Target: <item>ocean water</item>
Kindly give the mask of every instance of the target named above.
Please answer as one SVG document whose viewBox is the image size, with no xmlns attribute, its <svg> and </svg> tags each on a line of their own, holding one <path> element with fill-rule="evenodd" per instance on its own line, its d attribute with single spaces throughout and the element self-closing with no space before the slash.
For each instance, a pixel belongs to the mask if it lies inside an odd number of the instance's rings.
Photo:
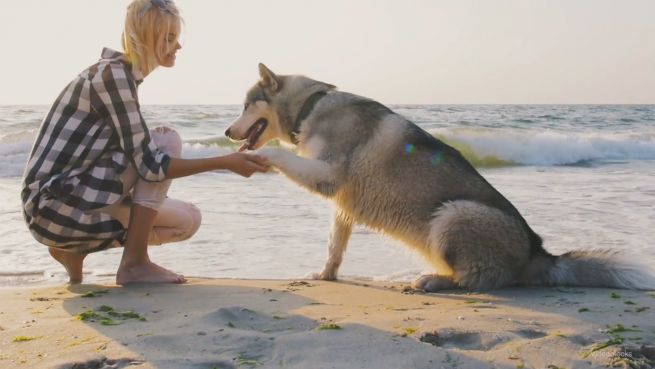
<svg viewBox="0 0 655 369">
<path fill-rule="evenodd" d="M 655 263 L 655 105 L 391 105 L 392 109 L 459 149 L 497 189 L 513 202 L 535 231 L 545 239 L 545 248 L 556 254 L 575 249 L 610 248 L 622 251 L 642 261 Z M 277 174 L 260 174 L 247 179 L 225 172 L 213 172 L 175 180 L 168 195 L 197 204 L 203 212 L 203 226 L 191 240 L 151 248 L 153 261 L 189 276 L 233 278 L 300 278 L 321 270 L 325 257 L 332 208 L 329 202 L 307 192 Z M 0 106 L 0 285 L 15 285 L 61 283 L 67 279 L 62 267 L 50 258 L 46 248 L 32 239 L 22 219 L 20 199 L 20 177 L 40 122 L 47 112 L 48 106 Z M 205 157 L 234 151 L 237 147 L 223 137 L 224 130 L 240 112 L 241 107 L 234 105 L 146 106 L 142 110 L 150 128 L 164 123 L 178 129 L 184 140 L 183 157 Z M 353 233 L 341 270 L 341 277 L 408 281 L 431 269 L 422 259 L 400 243 L 358 226 Z M 85 279 L 90 282 L 112 281 L 122 250 L 116 249 L 87 256 Z"/>
</svg>

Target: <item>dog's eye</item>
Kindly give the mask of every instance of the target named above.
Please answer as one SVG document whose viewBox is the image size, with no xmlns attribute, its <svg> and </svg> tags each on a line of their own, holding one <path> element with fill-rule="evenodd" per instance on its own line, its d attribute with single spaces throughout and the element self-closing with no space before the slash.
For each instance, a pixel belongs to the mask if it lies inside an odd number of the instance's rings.
<svg viewBox="0 0 655 369">
<path fill-rule="evenodd" d="M 250 105 L 250 103 L 245 103 L 244 106 L 243 111 L 246 111 Z"/>
</svg>

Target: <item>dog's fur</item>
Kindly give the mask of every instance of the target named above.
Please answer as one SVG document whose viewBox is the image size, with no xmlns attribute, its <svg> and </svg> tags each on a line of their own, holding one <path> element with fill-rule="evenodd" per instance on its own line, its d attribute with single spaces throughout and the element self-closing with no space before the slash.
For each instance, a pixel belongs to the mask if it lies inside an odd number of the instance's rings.
<svg viewBox="0 0 655 369">
<path fill-rule="evenodd" d="M 414 287 L 428 291 L 456 288 L 485 290 L 511 285 L 567 285 L 655 290 L 655 277 L 648 268 L 623 260 L 618 253 L 605 251 L 576 251 L 557 256 L 549 254 L 542 246 L 542 240 L 530 227 L 515 207 L 480 175 L 457 151 L 376 101 L 336 90 L 334 86 L 297 75 L 278 76 L 260 63 L 260 81 L 248 91 L 242 115 L 233 122 L 225 134 L 234 140 L 248 140 L 244 147 L 256 150 L 273 138 L 297 145 L 298 155 L 283 149 L 266 147 L 258 151 L 278 170 L 297 184 L 334 202 L 336 209 L 328 246 L 328 257 L 323 270 L 314 277 L 326 280 L 335 280 L 354 224 L 362 224 L 400 240 L 420 253 L 435 266 L 437 273 L 422 276 L 414 282 Z M 262 117 L 268 123 L 260 136 L 252 134 L 255 121 L 262 123 Z"/>
</svg>

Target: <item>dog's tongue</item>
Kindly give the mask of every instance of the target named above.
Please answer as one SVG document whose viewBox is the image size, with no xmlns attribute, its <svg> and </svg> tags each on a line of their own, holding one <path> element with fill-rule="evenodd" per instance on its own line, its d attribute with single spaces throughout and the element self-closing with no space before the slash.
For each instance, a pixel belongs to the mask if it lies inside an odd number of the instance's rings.
<svg viewBox="0 0 655 369">
<path fill-rule="evenodd" d="M 250 130 L 249 136 L 247 137 L 246 142 L 239 147 L 239 152 L 247 150 L 251 145 L 252 142 L 254 142 L 255 137 L 258 133 L 260 126 L 258 126 L 259 120 L 256 124 L 255 122 L 255 127 L 251 129 Z"/>
</svg>

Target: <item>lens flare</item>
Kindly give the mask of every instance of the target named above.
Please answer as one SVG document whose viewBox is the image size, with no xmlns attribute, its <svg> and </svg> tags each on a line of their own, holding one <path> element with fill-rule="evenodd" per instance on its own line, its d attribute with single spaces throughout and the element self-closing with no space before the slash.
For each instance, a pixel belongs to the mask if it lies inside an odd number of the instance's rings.
<svg viewBox="0 0 655 369">
<path fill-rule="evenodd" d="M 435 152 L 437 153 L 433 153 L 430 157 L 430 161 L 431 165 L 436 166 L 440 164 L 443 159 L 443 155 L 442 152 Z"/>
<path fill-rule="evenodd" d="M 412 154 L 412 153 L 414 150 L 414 145 L 412 144 L 405 144 L 405 151 L 407 155 Z"/>
</svg>

